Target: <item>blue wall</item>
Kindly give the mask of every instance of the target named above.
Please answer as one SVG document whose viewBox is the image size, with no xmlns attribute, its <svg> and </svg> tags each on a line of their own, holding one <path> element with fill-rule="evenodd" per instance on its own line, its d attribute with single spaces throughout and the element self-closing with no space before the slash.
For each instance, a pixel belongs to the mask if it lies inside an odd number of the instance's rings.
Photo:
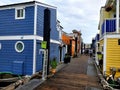
<svg viewBox="0 0 120 90">
<path fill-rule="evenodd" d="M 44 11 L 46 8 L 42 6 L 38 6 L 37 11 L 37 35 L 42 36 L 43 36 L 44 24 Z M 51 13 L 51 18 L 50 16 L 51 20 L 51 24 L 50 25 L 51 29 L 50 34 L 51 32 L 50 38 L 55 40 L 59 40 L 59 31 L 58 33 L 56 25 L 57 24 L 56 20 L 57 22 L 56 17 L 56 9 L 51 9 L 50 7 L 49 9 Z"/>
<path fill-rule="evenodd" d="M 0 36 L 15 35 L 32 35 L 34 30 L 34 6 L 29 6 L 31 7 L 26 7 L 25 10 L 25 19 L 17 19 L 19 20 L 15 19 L 15 9 L 12 9 L 0 10 Z"/>
<path fill-rule="evenodd" d="M 98 33 L 95 38 L 96 41 L 99 41 L 100 37 L 100 35 Z"/>
<path fill-rule="evenodd" d="M 57 44 L 51 43 L 50 46 L 50 60 L 51 60 L 56 57 L 56 58 L 59 63 L 59 45 Z"/>
<path fill-rule="evenodd" d="M 17 40 L 1 40 L 0 43 L 2 44 L 2 48 L 0 51 L 0 72 L 11 72 L 15 74 L 26 75 L 31 75 L 33 71 L 33 40 L 20 40 L 24 43 L 25 47 L 24 51 L 20 53 L 16 52 L 15 47 L 15 42 L 16 44 Z M 34 33 L 34 6 L 30 6 L 25 8 L 25 19 L 20 19 L 16 20 L 15 17 L 15 9 L 12 9 L 0 10 L 0 36 L 7 36 L 24 35 L 33 35 Z M 37 11 L 37 35 L 39 36 L 43 36 L 44 18 L 44 9 L 46 9 L 46 8 L 42 6 L 38 6 Z M 59 40 L 59 32 L 57 31 L 56 22 L 56 9 L 50 9 L 51 13 L 51 33 L 50 38 L 54 40 Z M 40 48 L 41 49 L 40 45 L 41 41 L 37 40 L 36 61 L 36 71 L 38 71 L 42 70 L 43 58 L 42 53 L 39 52 Z M 50 59 L 53 59 L 55 56 L 59 61 L 59 45 L 54 43 L 51 43 L 50 46 Z"/>
<path fill-rule="evenodd" d="M 8 40 L 4 41 L 0 41 L 0 42 L 2 45 L 2 49 L 0 51 L 0 72 L 4 72 L 8 71 L 6 72 L 11 72 L 15 74 L 21 74 L 25 75 L 32 74 L 33 62 L 33 40 L 22 40 L 22 42 L 23 42 L 25 46 L 24 51 L 20 53 L 16 52 L 15 47 L 15 43 L 18 41 L 14 40 Z M 23 71 L 20 70 L 22 69 L 21 66 L 16 66 L 21 64 L 19 63 L 22 62 L 23 62 L 22 67 L 23 67 Z M 15 63 L 17 64 L 15 67 Z M 16 63 L 17 61 L 18 63 L 18 64 Z M 20 73 L 21 72 L 23 73 Z"/>
<path fill-rule="evenodd" d="M 36 53 L 36 71 L 38 71 L 42 70 L 43 64 L 43 53 L 40 51 L 41 47 L 41 41 L 37 40 L 37 46 L 36 50 L 37 48 Z"/>
</svg>

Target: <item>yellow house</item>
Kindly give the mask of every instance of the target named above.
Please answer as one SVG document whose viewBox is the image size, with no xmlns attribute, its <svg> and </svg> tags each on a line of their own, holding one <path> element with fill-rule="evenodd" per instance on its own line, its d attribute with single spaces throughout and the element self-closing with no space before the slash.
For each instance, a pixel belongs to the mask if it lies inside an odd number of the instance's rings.
<svg viewBox="0 0 120 90">
<path fill-rule="evenodd" d="M 100 42 L 100 47 L 99 47 L 101 52 L 103 53 L 103 68 L 102 70 L 104 75 L 106 74 L 110 74 L 110 68 L 116 68 L 116 74 L 115 78 L 116 77 L 120 76 L 120 33 L 119 18 L 119 17 L 120 1 L 118 0 L 107 0 L 105 6 L 103 7 L 101 7 L 100 14 L 100 19 L 98 28 L 100 31 L 100 39 L 99 44 Z"/>
</svg>

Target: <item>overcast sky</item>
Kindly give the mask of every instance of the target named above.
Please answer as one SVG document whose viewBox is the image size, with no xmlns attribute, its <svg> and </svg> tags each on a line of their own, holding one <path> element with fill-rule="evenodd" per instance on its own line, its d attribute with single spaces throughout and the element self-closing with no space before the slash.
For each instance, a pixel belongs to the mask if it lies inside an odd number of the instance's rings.
<svg viewBox="0 0 120 90">
<path fill-rule="evenodd" d="M 61 26 L 62 25 L 64 29 L 63 30 L 68 33 L 71 33 L 73 29 L 80 30 L 82 34 L 82 36 L 84 43 L 91 43 L 92 39 L 93 38 L 94 38 L 98 31 L 99 15 L 100 10 L 101 6 L 104 6 L 106 1 L 107 0 L 36 0 L 38 1 L 46 3 L 57 7 L 57 19 L 61 22 Z M 6 4 L 15 3 L 19 2 L 32 1 L 30 0 L 0 0 L 0 3 L 1 5 Z"/>
</svg>

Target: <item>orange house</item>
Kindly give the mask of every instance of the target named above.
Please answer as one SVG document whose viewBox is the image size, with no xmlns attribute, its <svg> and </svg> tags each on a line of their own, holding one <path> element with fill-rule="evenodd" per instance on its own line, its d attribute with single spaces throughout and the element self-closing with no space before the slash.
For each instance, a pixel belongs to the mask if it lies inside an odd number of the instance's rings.
<svg viewBox="0 0 120 90">
<path fill-rule="evenodd" d="M 81 33 L 79 31 L 75 30 L 73 30 L 73 33 L 70 33 L 68 34 L 64 32 L 62 34 L 62 41 L 64 44 L 65 46 L 66 44 L 67 50 L 67 54 L 68 52 L 71 56 L 78 55 L 76 54 L 80 53 L 81 45 Z"/>
<path fill-rule="evenodd" d="M 65 45 L 69 45 L 70 43 L 70 37 L 67 35 L 66 35 L 65 31 L 62 35 L 62 41 Z"/>
<path fill-rule="evenodd" d="M 75 54 L 75 40 L 73 39 L 71 39 L 72 43 L 72 56 L 76 55 Z"/>
</svg>

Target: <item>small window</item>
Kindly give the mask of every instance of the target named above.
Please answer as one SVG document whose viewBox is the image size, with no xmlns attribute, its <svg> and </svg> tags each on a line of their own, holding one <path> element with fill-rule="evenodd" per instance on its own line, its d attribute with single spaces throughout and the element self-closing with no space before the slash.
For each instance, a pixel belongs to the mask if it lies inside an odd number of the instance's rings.
<svg viewBox="0 0 120 90">
<path fill-rule="evenodd" d="M 25 9 L 23 8 L 18 8 L 20 9 L 16 9 L 15 16 L 16 19 L 24 19 L 25 17 Z"/>
<path fill-rule="evenodd" d="M 118 39 L 118 45 L 120 45 L 120 39 Z"/>
<path fill-rule="evenodd" d="M 22 52 L 24 49 L 24 43 L 21 41 L 17 41 L 19 42 L 16 42 L 15 46 L 15 50 L 18 52 Z"/>
</svg>

